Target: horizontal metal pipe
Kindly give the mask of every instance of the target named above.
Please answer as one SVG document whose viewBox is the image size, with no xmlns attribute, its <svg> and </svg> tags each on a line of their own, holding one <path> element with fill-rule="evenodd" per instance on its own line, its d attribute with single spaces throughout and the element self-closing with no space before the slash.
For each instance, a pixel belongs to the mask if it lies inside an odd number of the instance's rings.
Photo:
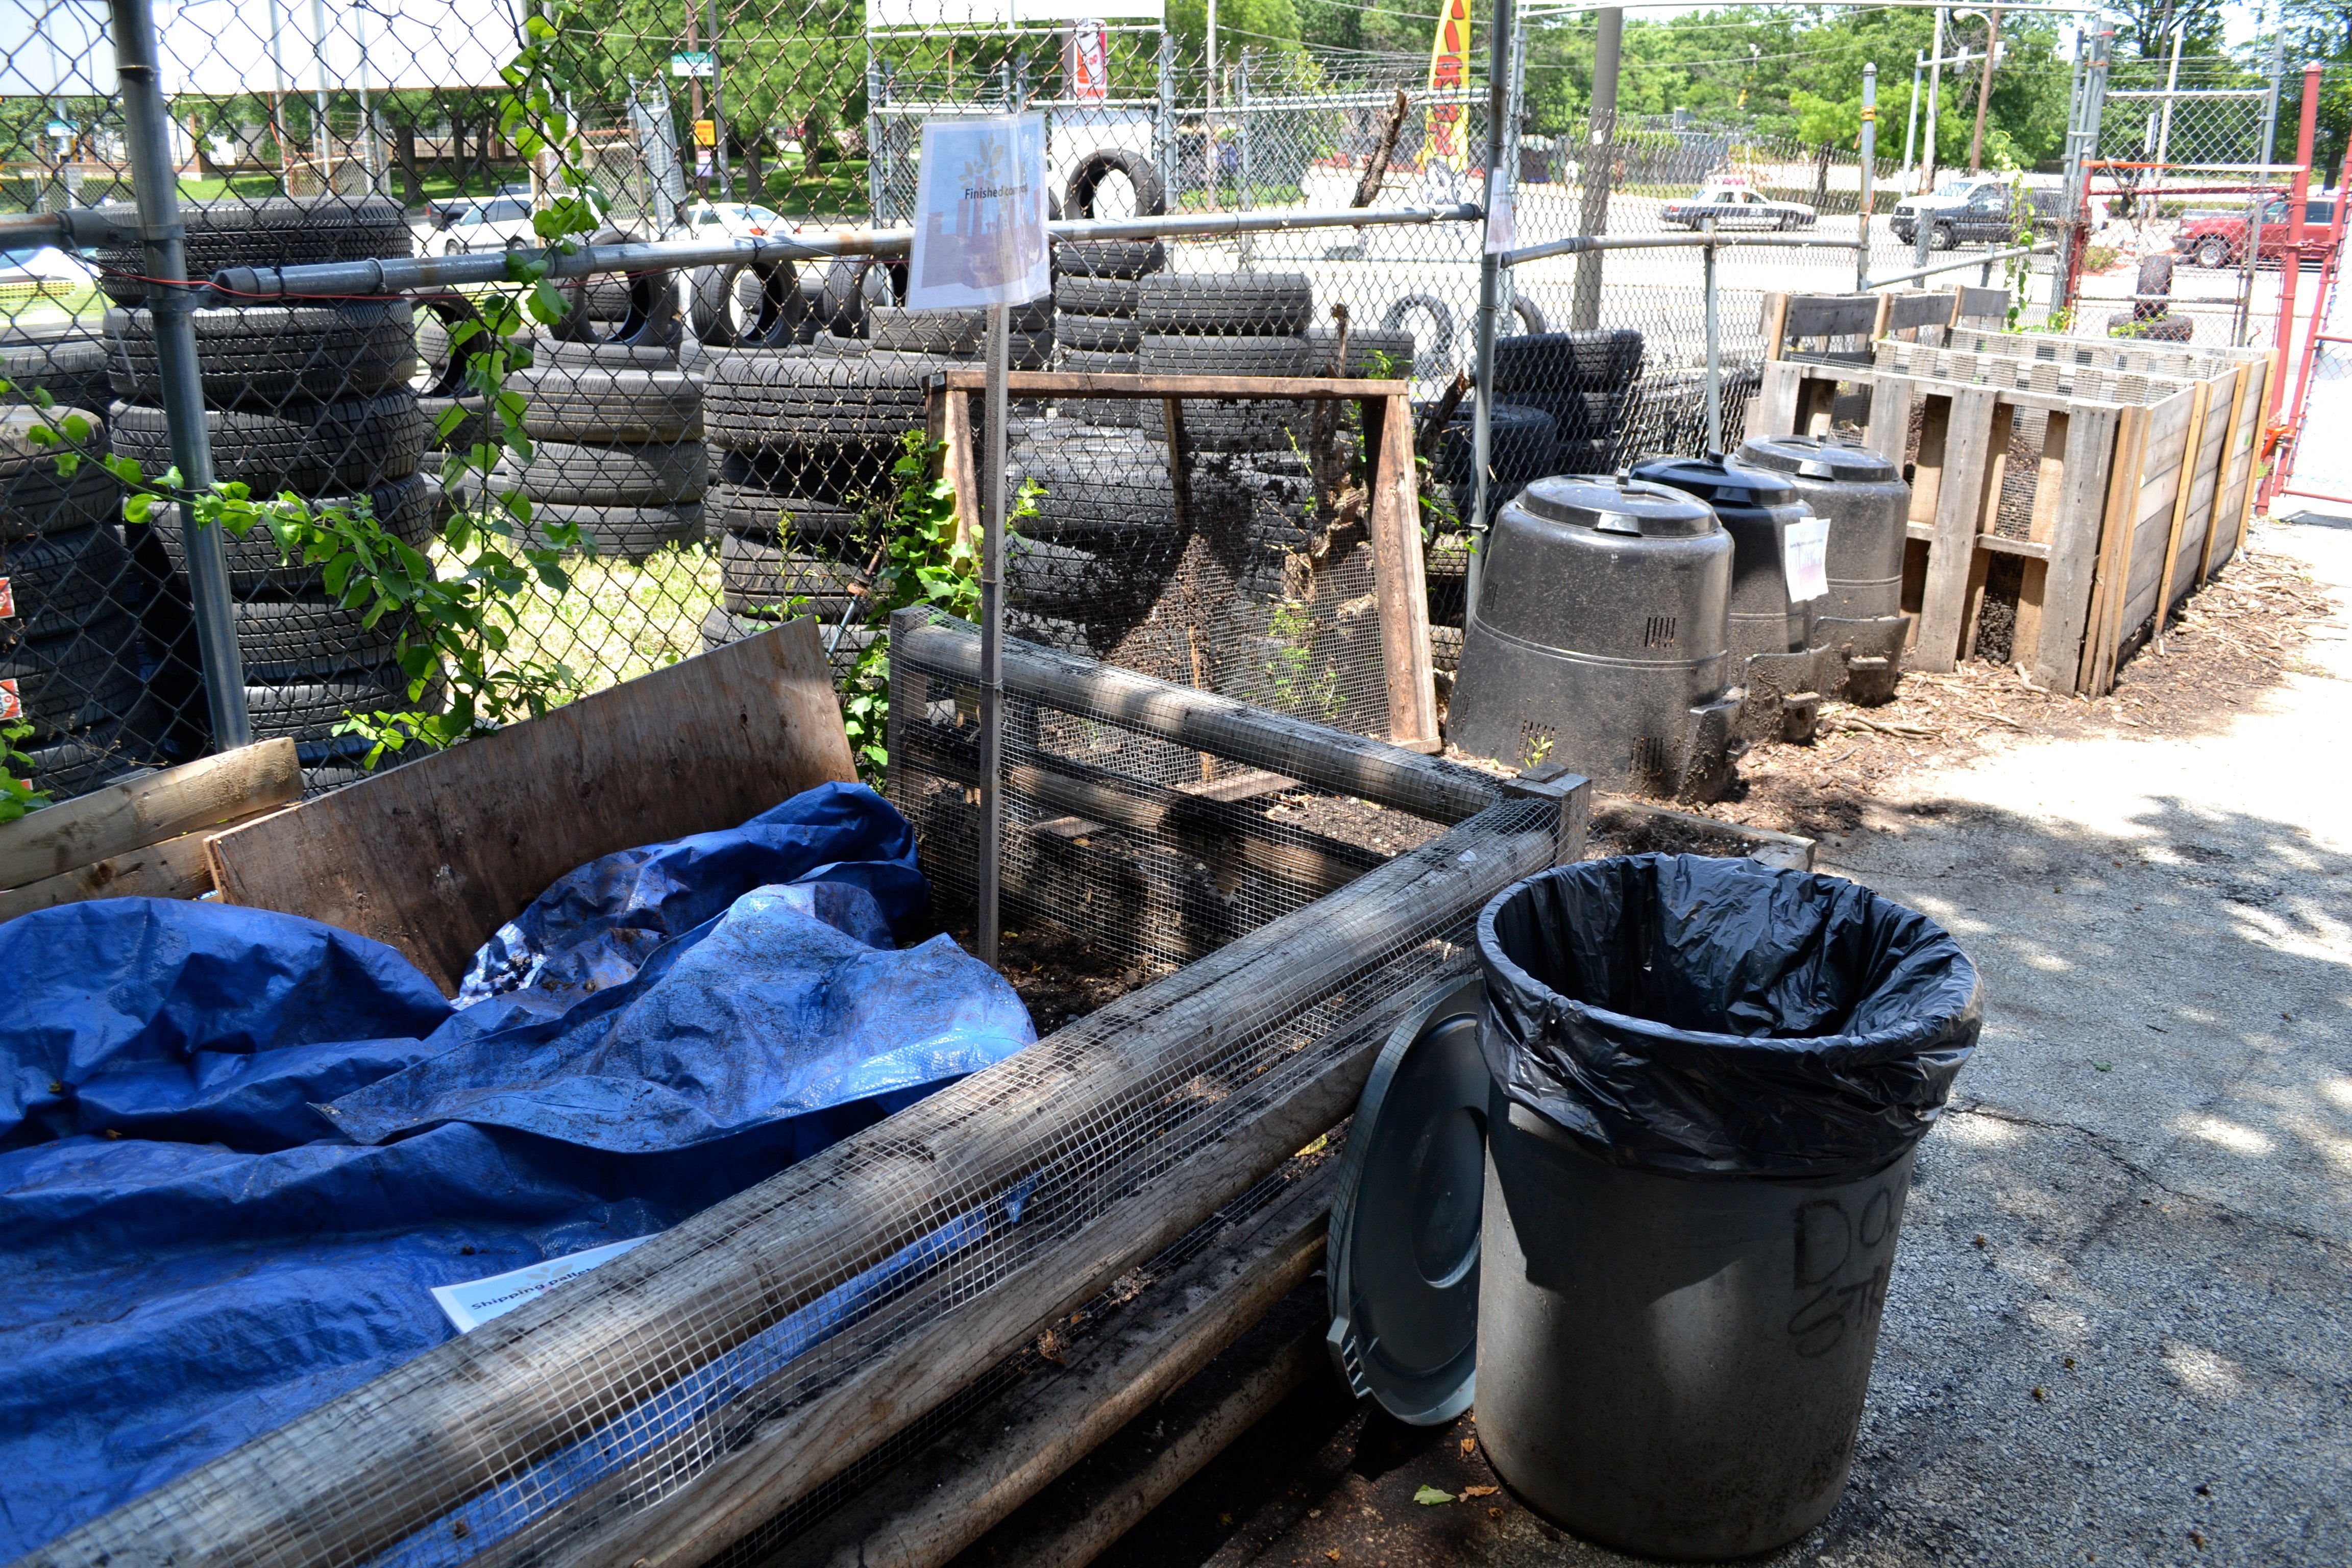
<svg viewBox="0 0 2352 1568">
<path fill-rule="evenodd" d="M 840 229 L 819 236 L 639 242 L 565 251 L 530 250 L 305 265 L 278 268 L 234 268 L 216 272 L 210 284 L 215 292 L 233 299 L 375 296 L 500 282 L 510 279 L 509 268 L 545 259 L 551 277 L 861 257 L 903 258 L 911 249 L 912 229 Z M 1339 227 L 1384 226 L 1479 221 L 1484 212 L 1475 203 L 1451 206 L 1202 215 L 1055 222 L 1046 226 L 1055 242 L 1197 237 Z"/>
<path fill-rule="evenodd" d="M 2053 247 L 2046 244 L 2032 247 L 2011 248 L 1962 258 L 1886 277 L 1870 279 L 1865 288 L 1874 289 L 1895 283 L 1909 281 L 1949 271 L 1979 267 L 2021 256 L 2053 254 Z"/>
<path fill-rule="evenodd" d="M 1691 234 L 1673 236 L 1572 236 L 1507 252 L 1498 259 L 1507 267 L 1559 256 L 1607 250 L 1745 246 L 1793 248 L 1812 247 L 1853 250 L 1859 247 L 1858 240 L 1779 235 L 1741 236 Z"/>
</svg>

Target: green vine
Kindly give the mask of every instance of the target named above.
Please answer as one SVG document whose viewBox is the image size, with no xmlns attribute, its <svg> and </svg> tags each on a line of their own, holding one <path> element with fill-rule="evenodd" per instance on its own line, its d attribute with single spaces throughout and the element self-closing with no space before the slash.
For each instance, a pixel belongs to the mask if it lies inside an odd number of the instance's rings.
<svg viewBox="0 0 2352 1568">
<path fill-rule="evenodd" d="M 33 735 L 33 726 L 21 721 L 0 724 L 0 824 L 10 823 L 51 802 L 48 795 L 34 788 L 28 778 L 16 776 L 19 766 L 29 775 L 32 760 L 16 750 L 16 743 Z"/>
<path fill-rule="evenodd" d="M 260 525 L 272 535 L 283 563 L 319 566 L 326 592 L 369 627 L 395 626 L 395 656 L 407 680 L 407 707 L 347 714 L 334 731 L 370 741 L 366 767 L 413 743 L 436 751 L 521 718 L 535 717 L 581 694 L 581 680 L 565 664 L 531 654 L 511 657 L 521 597 L 534 581 L 561 595 L 572 583 L 562 555 L 593 551 L 575 523 L 541 524 L 535 542 L 517 531 L 533 523 L 530 500 L 517 489 L 493 494 L 487 480 L 504 454 L 527 466 L 533 450 L 522 426 L 525 398 L 506 385 L 509 374 L 531 363 L 525 337 L 531 321 L 553 326 L 567 311 L 545 258 L 509 252 L 505 277 L 513 292 L 493 290 L 480 299 L 475 318 L 451 327 L 452 353 L 463 356 L 466 389 L 482 398 L 493 438 L 448 454 L 441 477 L 446 492 L 469 498 L 441 531 L 445 566 L 384 530 L 363 496 L 354 507 L 317 507 L 289 492 L 258 499 L 241 481 L 190 489 L 176 467 L 151 478 L 134 461 L 108 454 L 99 459 L 131 492 L 123 510 L 129 524 L 146 524 L 158 503 L 184 505 L 193 524 L 242 539 Z M 571 254 L 610 209 L 603 192 L 577 174 L 588 166 L 584 141 L 561 108 L 573 81 L 559 43 L 577 7 L 561 3 L 526 19 L 526 45 L 503 71 L 500 131 L 525 158 L 553 155 L 571 186 L 533 216 L 533 227 L 549 249 Z M 32 444 L 57 447 L 53 461 L 61 479 L 76 472 L 91 433 L 89 420 L 73 412 L 27 429 Z M 12 743 L 32 731 L 12 727 L 0 765 L 0 822 L 47 803 L 15 769 L 31 763 Z M 435 440 L 446 441 L 467 417 L 461 403 L 440 416 Z M 44 415 L 55 405 L 52 395 L 37 386 L 20 395 Z M 16 390 L 0 379 L 0 398 Z"/>
</svg>

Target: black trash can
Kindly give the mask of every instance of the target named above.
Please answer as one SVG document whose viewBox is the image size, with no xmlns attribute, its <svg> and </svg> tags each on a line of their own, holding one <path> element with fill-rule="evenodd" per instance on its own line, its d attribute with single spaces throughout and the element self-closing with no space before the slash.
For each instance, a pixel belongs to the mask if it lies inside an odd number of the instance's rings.
<svg viewBox="0 0 2352 1568">
<path fill-rule="evenodd" d="M 1583 1537 L 1647 1556 L 1683 1560 L 1748 1556 L 1795 1540 L 1831 1512 L 1847 1480 L 1916 1143 L 1939 1115 L 1982 1021 L 1978 974 L 1950 936 L 1925 917 L 1840 879 L 1733 859 L 1647 855 L 1560 867 L 1513 886 L 1483 910 L 1477 934 L 1486 988 L 1479 1043 L 1492 1077 L 1475 1388 L 1479 1437 L 1495 1468 L 1525 1500 Z"/>
</svg>

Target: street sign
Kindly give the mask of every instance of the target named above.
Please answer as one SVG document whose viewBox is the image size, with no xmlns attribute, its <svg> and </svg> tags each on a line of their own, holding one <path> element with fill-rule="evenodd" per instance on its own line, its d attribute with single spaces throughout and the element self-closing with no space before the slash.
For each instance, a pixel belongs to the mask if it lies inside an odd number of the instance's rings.
<svg viewBox="0 0 2352 1568">
<path fill-rule="evenodd" d="M 714 53 L 707 50 L 675 51 L 670 58 L 670 74 L 675 78 L 710 78 L 716 76 L 716 61 Z"/>
<path fill-rule="evenodd" d="M 717 139 L 715 121 L 710 118 L 694 121 L 692 126 L 695 142 L 698 147 L 712 148 L 716 146 Z"/>
</svg>

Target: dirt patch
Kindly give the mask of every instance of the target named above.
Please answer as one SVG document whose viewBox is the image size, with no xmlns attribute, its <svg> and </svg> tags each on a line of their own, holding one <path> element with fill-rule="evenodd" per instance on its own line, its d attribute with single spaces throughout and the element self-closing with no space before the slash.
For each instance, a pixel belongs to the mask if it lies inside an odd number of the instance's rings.
<svg viewBox="0 0 2352 1568">
<path fill-rule="evenodd" d="M 1000 970 L 1029 1011 L 1035 1030 L 1041 1037 L 1094 1012 L 1121 995 L 1171 972 L 1169 966 L 1149 959 L 1108 953 L 1059 931 L 1043 927 L 1034 931 L 1007 931 L 1000 941 Z M 977 952 L 976 933 L 967 926 L 950 932 L 967 952 Z"/>
<path fill-rule="evenodd" d="M 1585 858 L 1591 859 L 1638 854 L 1690 855 L 1734 858 L 1748 855 L 1763 847 L 1765 841 L 1741 835 L 1715 832 L 1668 817 L 1660 818 L 1612 813 L 1605 804 L 1596 807 L 1588 832 Z"/>
<path fill-rule="evenodd" d="M 2170 736 L 2207 732 L 2230 721 L 2263 690 L 2294 669 L 2313 626 L 2330 614 L 2329 596 L 2292 557 L 2249 552 L 2187 601 L 2158 647 L 2145 647 L 2118 671 L 2116 689 L 2095 700 L 2060 695 L 2030 686 L 2015 667 L 1970 659 L 1948 675 L 1906 672 L 1894 702 L 1869 710 L 1832 704 L 1822 711 L 1817 740 L 1810 745 L 1769 744 L 1748 752 L 1739 763 L 1739 781 L 1727 799 L 1692 810 L 1721 819 L 1820 838 L 1847 834 L 1861 825 L 1864 803 L 1916 769 L 1949 767 L 2017 738 L 2033 735 Z"/>
<path fill-rule="evenodd" d="M 1304 791 L 1283 794 L 1268 804 L 1264 814 L 1266 821 L 1311 832 L 1330 839 L 1391 856 L 1434 839 L 1448 831 L 1444 826 L 1365 801 Z"/>
</svg>

